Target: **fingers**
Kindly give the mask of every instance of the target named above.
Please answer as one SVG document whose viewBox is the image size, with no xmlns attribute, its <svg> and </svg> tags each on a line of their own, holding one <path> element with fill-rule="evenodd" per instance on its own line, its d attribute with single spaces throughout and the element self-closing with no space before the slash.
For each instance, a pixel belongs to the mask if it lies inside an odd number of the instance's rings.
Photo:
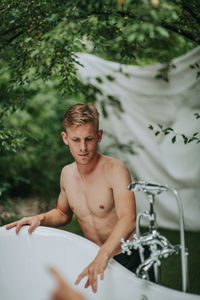
<svg viewBox="0 0 200 300">
<path fill-rule="evenodd" d="M 22 226 L 27 225 L 31 224 L 30 223 L 27 219 L 23 219 L 19 221 L 18 220 L 16 227 L 16 233 L 18 234 Z"/>
<path fill-rule="evenodd" d="M 99 274 L 101 280 L 105 279 L 104 278 L 104 271 L 103 269 L 101 270 L 97 272 L 97 271 L 96 269 L 93 273 L 92 271 L 91 277 L 91 281 L 90 284 L 94 293 L 98 292 L 97 291 L 97 287 L 98 277 Z"/>
<path fill-rule="evenodd" d="M 22 226 L 22 225 L 21 221 L 20 223 L 17 223 L 16 228 L 16 233 L 20 233 L 19 232 Z"/>
<path fill-rule="evenodd" d="M 104 270 L 103 270 L 98 274 L 100 275 L 100 279 L 103 280 L 104 278 Z"/>
<path fill-rule="evenodd" d="M 11 223 L 6 226 L 7 231 L 8 230 L 14 227 L 16 227 L 16 233 L 18 233 L 22 226 L 26 224 L 26 222 L 24 222 L 23 218 L 22 220 Z"/>
<path fill-rule="evenodd" d="M 7 231 L 8 230 L 16 226 L 18 222 L 18 221 L 11 223 L 7 225 L 6 226 Z"/>
<path fill-rule="evenodd" d="M 79 284 L 82 279 L 86 276 L 88 276 L 88 278 L 86 282 L 84 287 L 87 288 L 90 286 L 91 286 L 93 292 L 96 293 L 97 291 L 97 287 L 98 275 L 100 275 L 100 279 L 103 280 L 104 278 L 104 272 L 103 268 L 99 273 L 97 270 L 92 270 L 94 269 L 87 268 L 79 275 L 75 283 L 77 285 Z"/>
<path fill-rule="evenodd" d="M 49 267 L 49 270 L 56 279 L 58 283 L 58 287 L 52 292 L 52 300 L 67 300 L 72 299 L 76 300 L 76 298 L 72 297 L 70 297 L 70 295 L 74 296 L 74 293 L 72 289 L 69 285 L 60 274 L 57 270 L 57 269 L 53 267 Z M 77 299 L 78 300 L 78 297 Z"/>
<path fill-rule="evenodd" d="M 60 285 L 64 284 L 67 285 L 67 284 L 64 279 L 57 270 L 53 267 L 49 267 L 50 272 L 52 273 L 57 280 Z"/>
<path fill-rule="evenodd" d="M 30 234 L 39 226 L 36 222 L 35 224 L 31 223 L 30 222 L 30 227 L 29 227 L 28 231 Z"/>
<path fill-rule="evenodd" d="M 32 217 L 24 218 L 18 221 L 11 223 L 6 226 L 7 231 L 8 230 L 14 227 L 16 227 L 16 233 L 18 234 L 22 226 L 26 225 L 30 225 L 28 231 L 30 233 L 32 233 L 35 229 L 36 227 L 40 225 L 40 221 L 39 221 L 37 216 Z"/>
<path fill-rule="evenodd" d="M 91 283 L 92 290 L 95 294 L 97 291 L 97 273 L 95 270 L 91 275 L 92 280 Z"/>
<path fill-rule="evenodd" d="M 86 268 L 78 277 L 75 282 L 75 285 L 78 285 L 82 279 L 86 276 L 88 276 L 88 271 Z"/>
<path fill-rule="evenodd" d="M 89 278 L 88 278 L 86 283 L 84 287 L 87 288 L 90 286 Z"/>
<path fill-rule="evenodd" d="M 58 282 L 58 287 L 53 291 L 52 296 L 52 300 L 85 300 L 85 298 L 78 292 L 73 289 L 65 280 L 60 274 L 58 270 L 53 267 L 49 267 L 49 269 L 50 271 L 57 280 Z"/>
</svg>

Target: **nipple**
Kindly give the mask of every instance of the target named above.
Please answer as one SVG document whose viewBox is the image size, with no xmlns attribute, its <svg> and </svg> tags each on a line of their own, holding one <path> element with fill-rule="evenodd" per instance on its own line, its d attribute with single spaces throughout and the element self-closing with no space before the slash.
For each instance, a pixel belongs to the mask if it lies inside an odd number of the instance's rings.
<svg viewBox="0 0 200 300">
<path fill-rule="evenodd" d="M 104 206 L 103 205 L 99 205 L 99 208 L 104 209 Z"/>
</svg>

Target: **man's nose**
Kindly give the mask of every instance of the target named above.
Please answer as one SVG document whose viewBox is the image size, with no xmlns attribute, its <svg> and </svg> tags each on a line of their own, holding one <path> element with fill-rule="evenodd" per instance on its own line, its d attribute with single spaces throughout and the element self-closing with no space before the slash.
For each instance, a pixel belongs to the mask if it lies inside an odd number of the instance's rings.
<svg viewBox="0 0 200 300">
<path fill-rule="evenodd" d="M 87 145 L 85 141 L 83 140 L 82 142 L 81 140 L 80 147 L 81 152 L 85 152 L 87 149 Z"/>
</svg>

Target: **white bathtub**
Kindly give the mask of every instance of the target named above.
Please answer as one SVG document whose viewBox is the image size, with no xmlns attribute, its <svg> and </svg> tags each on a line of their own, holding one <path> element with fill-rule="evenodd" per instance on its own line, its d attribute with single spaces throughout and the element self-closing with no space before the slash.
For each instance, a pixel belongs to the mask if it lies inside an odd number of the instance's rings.
<svg viewBox="0 0 200 300">
<path fill-rule="evenodd" d="M 99 249 L 96 245 L 84 238 L 68 232 L 56 229 L 45 227 L 38 227 L 31 236 L 27 231 L 28 226 L 23 227 L 17 236 L 14 229 L 7 231 L 4 226 L 0 228 L 0 300 L 46 300 L 50 299 L 51 292 L 56 286 L 56 282 L 48 270 L 48 266 L 55 266 L 61 273 L 72 285 L 77 277 L 92 260 L 95 256 Z M 80 283 L 78 287 L 74 287 L 83 293 L 87 299 L 96 300 L 132 300 L 136 299 L 141 300 L 196 300 L 200 300 L 200 296 L 191 294 L 187 294 L 167 288 L 161 286 L 135 277 L 135 275 L 123 267 L 115 261 L 111 259 L 105 274 L 104 280 L 99 282 L 97 294 L 93 294 L 90 288 L 84 290 L 84 285 L 86 278 Z"/>
</svg>

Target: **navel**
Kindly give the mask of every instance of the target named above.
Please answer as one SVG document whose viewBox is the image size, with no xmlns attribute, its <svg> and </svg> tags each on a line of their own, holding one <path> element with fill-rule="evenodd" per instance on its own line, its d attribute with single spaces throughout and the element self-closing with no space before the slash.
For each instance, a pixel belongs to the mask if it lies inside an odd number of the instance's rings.
<svg viewBox="0 0 200 300">
<path fill-rule="evenodd" d="M 99 208 L 104 209 L 104 206 L 103 205 L 99 205 Z"/>
</svg>

